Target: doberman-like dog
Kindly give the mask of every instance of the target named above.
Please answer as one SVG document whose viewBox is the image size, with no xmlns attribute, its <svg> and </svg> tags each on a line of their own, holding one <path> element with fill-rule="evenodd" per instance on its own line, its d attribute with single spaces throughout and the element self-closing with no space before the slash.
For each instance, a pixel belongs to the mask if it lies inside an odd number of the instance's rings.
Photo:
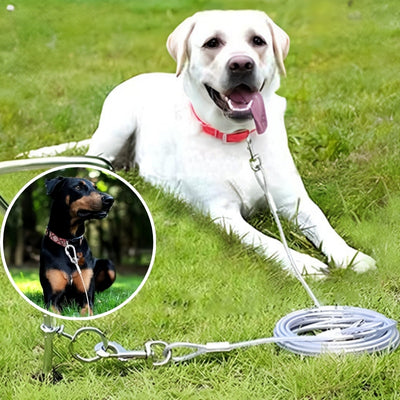
<svg viewBox="0 0 400 400">
<path fill-rule="evenodd" d="M 81 316 L 93 315 L 94 294 L 110 287 L 115 280 L 116 276 L 115 268 L 111 260 L 94 258 L 84 236 L 85 220 L 105 218 L 114 202 L 114 198 L 108 194 L 100 192 L 92 182 L 82 178 L 59 177 L 46 180 L 47 195 L 51 196 L 52 202 L 48 225 L 42 241 L 40 260 L 40 281 L 43 289 L 44 299 L 46 307 L 56 313 L 61 314 L 64 305 L 75 301 L 80 308 Z M 72 256 L 76 253 L 77 263 L 81 272 L 80 276 L 78 269 L 68 256 L 67 252 Z M 74 250 L 69 246 L 73 246 Z"/>
</svg>

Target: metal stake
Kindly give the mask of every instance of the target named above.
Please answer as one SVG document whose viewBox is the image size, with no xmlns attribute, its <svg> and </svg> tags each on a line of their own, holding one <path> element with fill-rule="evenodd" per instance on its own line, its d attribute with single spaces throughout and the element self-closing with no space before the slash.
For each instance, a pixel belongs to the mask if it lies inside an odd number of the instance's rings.
<svg viewBox="0 0 400 400">
<path fill-rule="evenodd" d="M 53 367 L 53 344 L 54 336 L 57 332 L 57 327 L 56 323 L 55 318 L 47 314 L 44 314 L 44 324 L 42 325 L 42 329 L 44 333 L 44 351 L 43 374 L 43 379 L 46 380 L 48 379 L 54 383 L 61 379 L 61 375 L 55 373 Z"/>
<path fill-rule="evenodd" d="M 44 332 L 44 358 L 43 369 L 45 376 L 49 375 L 52 371 L 53 346 L 54 332 L 51 328 L 55 328 L 54 318 L 49 315 L 44 314 L 44 323 L 45 327 L 50 328 Z"/>
</svg>

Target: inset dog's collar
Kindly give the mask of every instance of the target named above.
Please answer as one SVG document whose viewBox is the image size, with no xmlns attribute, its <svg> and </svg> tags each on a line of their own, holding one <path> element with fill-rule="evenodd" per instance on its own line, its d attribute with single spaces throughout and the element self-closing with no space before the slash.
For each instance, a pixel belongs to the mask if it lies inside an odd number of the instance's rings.
<svg viewBox="0 0 400 400">
<path fill-rule="evenodd" d="M 70 244 L 77 242 L 79 242 L 79 245 L 82 245 L 83 235 L 69 240 L 58 237 L 57 235 L 48 229 L 48 226 L 46 229 L 46 235 L 55 243 L 61 246 L 65 247 Z"/>
<path fill-rule="evenodd" d="M 210 125 L 200 119 L 200 118 L 196 113 L 192 104 L 190 104 L 192 112 L 196 118 L 200 123 L 202 127 L 203 132 L 223 141 L 225 143 L 235 143 L 243 141 L 247 139 L 250 134 L 256 131 L 256 129 L 251 130 L 244 130 L 238 131 L 231 133 L 225 133 L 218 130 L 214 128 Z"/>
</svg>

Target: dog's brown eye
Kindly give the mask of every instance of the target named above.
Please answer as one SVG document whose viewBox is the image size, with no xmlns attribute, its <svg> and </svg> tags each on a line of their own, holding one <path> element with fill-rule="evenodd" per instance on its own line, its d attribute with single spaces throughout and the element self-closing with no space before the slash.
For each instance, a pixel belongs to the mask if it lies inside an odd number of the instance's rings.
<svg viewBox="0 0 400 400">
<path fill-rule="evenodd" d="M 222 44 L 220 40 L 217 38 L 211 38 L 211 39 L 204 43 L 203 47 L 208 48 L 217 48 Z"/>
<path fill-rule="evenodd" d="M 79 185 L 78 184 L 75 188 L 75 190 L 80 191 L 81 190 L 81 186 Z"/>
<path fill-rule="evenodd" d="M 256 46 L 262 46 L 266 45 L 266 42 L 262 37 L 258 36 L 254 36 L 252 39 L 252 43 Z"/>
</svg>

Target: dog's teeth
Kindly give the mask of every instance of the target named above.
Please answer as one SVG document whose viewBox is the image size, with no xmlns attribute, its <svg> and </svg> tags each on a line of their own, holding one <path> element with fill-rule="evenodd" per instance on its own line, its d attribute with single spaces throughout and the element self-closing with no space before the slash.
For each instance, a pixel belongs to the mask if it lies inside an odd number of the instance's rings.
<svg viewBox="0 0 400 400">
<path fill-rule="evenodd" d="M 233 111 L 246 111 L 250 110 L 251 106 L 253 102 L 253 100 L 251 100 L 247 105 L 246 103 L 246 107 L 235 107 L 232 102 L 231 99 L 228 99 L 227 104 L 228 102 L 229 108 Z"/>
</svg>

